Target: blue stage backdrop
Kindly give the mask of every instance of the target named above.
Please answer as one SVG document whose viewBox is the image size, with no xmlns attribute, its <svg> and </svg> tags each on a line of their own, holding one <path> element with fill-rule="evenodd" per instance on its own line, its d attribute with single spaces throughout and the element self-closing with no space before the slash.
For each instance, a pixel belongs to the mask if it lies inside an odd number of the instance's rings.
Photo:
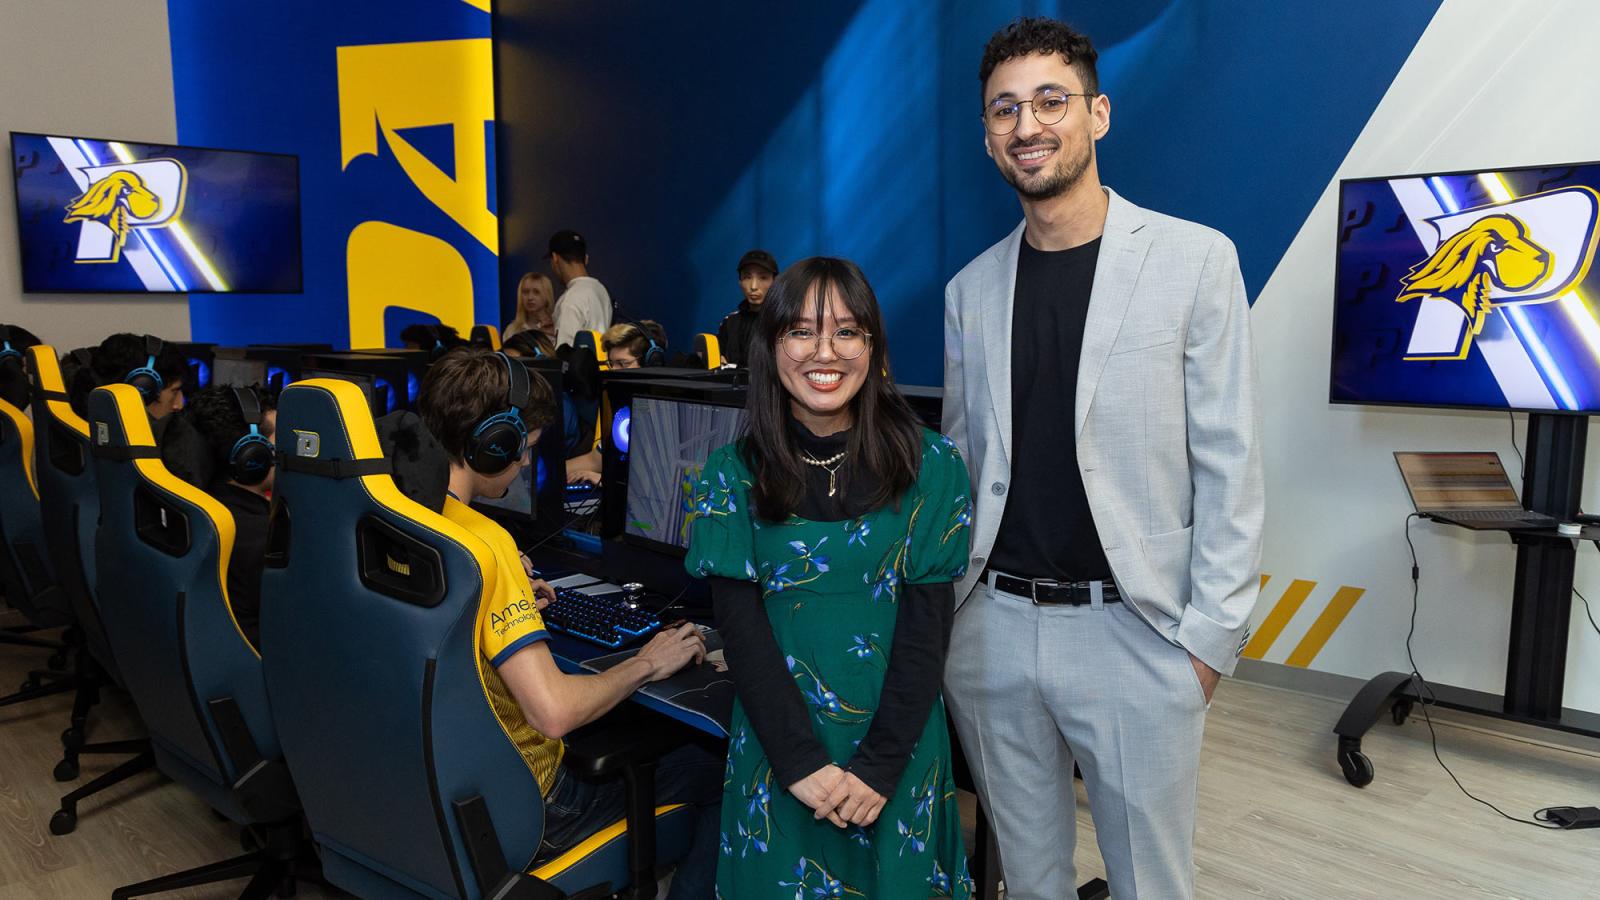
<svg viewBox="0 0 1600 900">
<path fill-rule="evenodd" d="M 274 341 L 320 342 L 361 347 L 395 345 L 398 328 L 413 321 L 442 320 L 466 332 L 474 322 L 498 318 L 496 198 L 494 194 L 492 62 L 488 0 L 391 0 L 382 4 L 285 0 L 264 4 L 217 3 L 210 0 L 168 0 L 178 132 L 182 143 L 298 155 L 304 227 L 304 294 L 191 297 L 193 339 L 231 344 Z"/>
<path fill-rule="evenodd" d="M 816 253 L 846 255 L 861 264 L 886 308 L 896 377 L 906 383 L 938 384 L 942 374 L 942 285 L 972 257 L 1005 235 L 1021 218 L 1015 199 L 983 151 L 977 66 L 992 30 L 1020 14 L 1066 17 L 1097 40 L 1102 86 L 1112 99 L 1112 132 L 1099 146 L 1102 179 L 1134 202 L 1216 227 L 1235 240 L 1252 297 L 1260 289 L 1437 8 L 1435 1 L 1286 4 L 1264 0 L 1129 0 L 1113 4 L 875 0 L 810 4 L 803 14 L 729 2 L 686 7 L 646 2 L 608 4 L 603 14 L 574 4 L 504 0 L 495 6 L 503 167 L 500 188 L 508 212 L 502 282 L 512 286 L 523 270 L 543 268 L 544 239 L 555 229 L 574 227 L 588 237 L 593 269 L 628 312 L 664 321 L 675 346 L 716 324 L 739 300 L 733 267 L 744 249 L 764 246 L 785 263 Z"/>
</svg>

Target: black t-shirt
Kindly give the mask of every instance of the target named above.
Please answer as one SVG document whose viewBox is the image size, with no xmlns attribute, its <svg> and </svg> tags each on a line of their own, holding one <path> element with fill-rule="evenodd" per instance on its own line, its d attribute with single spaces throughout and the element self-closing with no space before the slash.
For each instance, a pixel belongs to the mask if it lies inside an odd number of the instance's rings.
<svg viewBox="0 0 1600 900">
<path fill-rule="evenodd" d="M 259 649 L 260 586 L 267 544 L 270 503 L 264 496 L 227 482 L 218 482 L 209 492 L 232 513 L 235 524 L 235 538 L 227 572 L 227 589 L 234 617 L 250 642 Z"/>
<path fill-rule="evenodd" d="M 1075 399 L 1080 353 L 1101 240 L 1062 251 L 1037 251 L 1024 239 L 1021 243 L 1013 304 L 1012 341 L 1012 446 L 1011 487 L 988 565 L 1009 575 L 1067 581 L 1110 580 L 1111 571 L 1100 542 L 1077 463 L 1075 432 Z"/>
<path fill-rule="evenodd" d="M 736 310 L 725 317 L 719 328 L 718 339 L 721 355 L 724 361 L 743 367 L 748 365 L 749 357 L 749 345 L 756 333 L 760 315 L 760 307 L 752 306 L 746 301 L 741 303 Z"/>
</svg>

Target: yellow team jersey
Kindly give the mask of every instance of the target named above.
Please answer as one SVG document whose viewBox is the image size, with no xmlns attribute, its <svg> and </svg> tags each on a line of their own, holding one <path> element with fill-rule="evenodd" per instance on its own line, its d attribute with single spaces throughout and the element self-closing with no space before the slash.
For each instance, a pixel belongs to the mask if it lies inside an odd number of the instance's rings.
<svg viewBox="0 0 1600 900">
<path fill-rule="evenodd" d="M 481 598 L 476 631 L 480 675 L 493 712 L 528 764 L 543 793 L 549 792 L 564 751 L 561 741 L 541 735 L 530 724 L 497 671 L 501 665 L 519 650 L 550 638 L 536 606 L 536 600 L 513 539 L 501 526 L 453 498 L 446 498 L 443 516 L 466 529 L 489 546 L 499 569 L 495 594 Z"/>
</svg>

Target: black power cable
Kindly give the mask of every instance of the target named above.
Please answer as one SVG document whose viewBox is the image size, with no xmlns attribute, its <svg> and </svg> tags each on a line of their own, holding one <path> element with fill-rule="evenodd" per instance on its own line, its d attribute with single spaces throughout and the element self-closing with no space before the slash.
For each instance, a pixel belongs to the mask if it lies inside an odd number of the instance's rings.
<svg viewBox="0 0 1600 900">
<path fill-rule="evenodd" d="M 1510 430 L 1511 444 L 1519 460 L 1519 477 L 1525 477 L 1525 461 L 1522 452 L 1517 443 L 1515 413 L 1508 410 L 1508 417 L 1510 424 Z"/>
<path fill-rule="evenodd" d="M 1421 688 L 1418 692 L 1419 705 L 1429 732 L 1432 752 L 1437 762 L 1463 794 L 1470 799 L 1489 808 L 1507 820 L 1547 830 L 1566 830 L 1568 826 L 1554 823 L 1552 813 L 1572 810 L 1572 807 L 1548 807 L 1536 811 L 1531 818 L 1522 818 L 1507 813 L 1494 804 L 1475 795 L 1467 789 L 1442 758 L 1428 707 L 1437 702 L 1434 692 L 1419 670 L 1413 654 L 1412 641 L 1415 632 L 1419 605 L 1420 579 L 1420 565 L 1410 533 L 1411 520 L 1421 517 L 1417 512 L 1408 515 L 1405 524 L 1405 536 L 1412 560 L 1411 576 L 1413 583 L 1412 606 L 1405 646 L 1412 677 Z M 1600 542 L 1596 542 L 1597 549 L 1600 549 Z"/>
</svg>

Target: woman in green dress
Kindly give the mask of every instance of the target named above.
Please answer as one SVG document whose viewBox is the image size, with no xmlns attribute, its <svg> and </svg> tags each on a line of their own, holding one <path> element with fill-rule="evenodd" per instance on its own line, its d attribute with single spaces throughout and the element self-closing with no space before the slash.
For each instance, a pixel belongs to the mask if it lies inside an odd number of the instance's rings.
<svg viewBox="0 0 1600 900">
<path fill-rule="evenodd" d="M 814 258 L 798 262 L 777 279 L 768 296 L 752 346 L 747 435 L 711 454 L 693 490 L 691 542 L 686 564 L 692 574 L 708 578 L 737 694 L 725 775 L 718 882 L 722 900 L 969 897 L 972 891 L 961 834 L 940 685 L 953 612 L 953 581 L 965 571 L 971 515 L 968 472 L 950 440 L 923 428 L 887 376 L 887 347 L 877 301 L 857 266 L 840 259 Z"/>
</svg>

